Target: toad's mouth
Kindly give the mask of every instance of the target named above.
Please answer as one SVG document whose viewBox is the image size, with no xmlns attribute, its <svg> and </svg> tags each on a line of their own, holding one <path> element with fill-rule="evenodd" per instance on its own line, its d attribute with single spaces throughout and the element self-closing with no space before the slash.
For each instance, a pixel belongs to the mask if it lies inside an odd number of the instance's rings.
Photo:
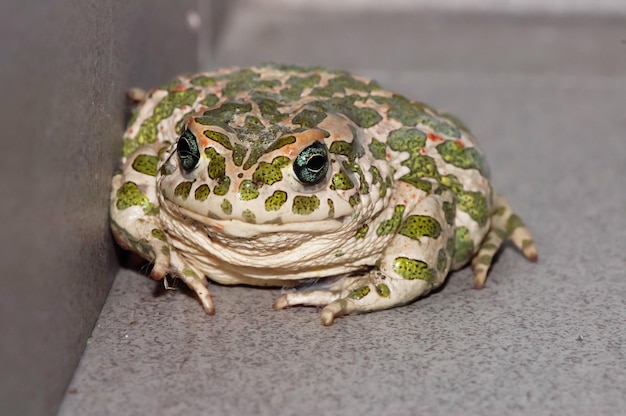
<svg viewBox="0 0 626 416">
<path fill-rule="evenodd" d="M 331 233 L 340 230 L 346 223 L 350 221 L 351 216 L 347 216 L 336 218 L 329 218 L 321 220 L 311 220 L 307 222 L 274 222 L 261 224 L 250 222 L 243 218 L 221 219 L 213 218 L 206 215 L 202 215 L 175 204 L 165 199 L 161 207 L 165 214 L 175 219 L 185 222 L 190 220 L 194 222 L 199 223 L 209 228 L 210 232 L 236 238 L 251 238 L 269 234 L 284 233 L 312 234 L 310 235 Z"/>
</svg>

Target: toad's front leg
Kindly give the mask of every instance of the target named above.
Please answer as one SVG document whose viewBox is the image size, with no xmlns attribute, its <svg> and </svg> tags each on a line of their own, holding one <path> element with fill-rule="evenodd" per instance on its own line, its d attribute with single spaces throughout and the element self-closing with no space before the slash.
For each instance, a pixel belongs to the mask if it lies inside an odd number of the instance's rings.
<svg viewBox="0 0 626 416">
<path fill-rule="evenodd" d="M 454 249 L 454 244 L 451 217 L 447 221 L 441 205 L 442 200 L 441 196 L 429 196 L 419 203 L 392 232 L 396 233 L 382 255 L 379 267 L 372 269 L 368 274 L 360 276 L 349 276 L 332 285 L 327 290 L 314 290 L 288 293 L 281 296 L 273 305 L 274 310 L 296 305 L 305 305 L 324 306 L 321 316 L 322 325 L 331 326 L 335 318 L 346 314 L 372 312 L 406 304 L 429 292 L 443 282 L 451 265 L 451 260 L 448 252 Z"/>
<path fill-rule="evenodd" d="M 207 286 L 207 280 L 203 273 L 190 265 L 179 255 L 161 221 L 156 179 L 158 172 L 158 164 L 163 144 L 155 143 L 142 146 L 128 156 L 120 171 L 112 179 L 111 205 L 110 210 L 113 235 L 120 246 L 136 253 L 154 264 L 150 276 L 156 280 L 164 280 L 166 288 L 170 288 L 164 279 L 167 275 L 174 278 L 179 278 L 196 293 L 206 313 L 211 316 L 215 311 L 214 304 Z"/>
</svg>

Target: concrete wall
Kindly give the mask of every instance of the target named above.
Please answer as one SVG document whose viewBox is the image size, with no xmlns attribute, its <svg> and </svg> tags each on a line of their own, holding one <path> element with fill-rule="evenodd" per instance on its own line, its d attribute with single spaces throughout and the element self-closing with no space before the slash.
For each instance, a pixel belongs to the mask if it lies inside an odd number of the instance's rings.
<svg viewBox="0 0 626 416">
<path fill-rule="evenodd" d="M 196 36 L 187 26 L 186 13 L 195 7 L 195 1 L 174 2 L 147 0 L 128 2 L 109 0 L 72 1 L 68 0 L 35 1 L 3 0 L 0 4 L 0 122 L 2 127 L 0 158 L 0 271 L 0 415 L 54 414 L 70 380 L 119 266 L 108 227 L 109 180 L 119 157 L 124 120 L 125 90 L 130 86 L 152 86 L 180 72 L 196 68 Z"/>
<path fill-rule="evenodd" d="M 499 12 L 519 14 L 581 14 L 622 15 L 626 14 L 626 3 L 622 0 L 505 0 L 388 0 L 384 1 L 376 0 L 344 0 L 340 1 L 332 0 L 247 0 L 248 2 L 268 6 L 276 6 L 296 8 L 322 9 L 377 10 L 385 11 L 394 10 L 402 10 L 406 11 L 417 10 L 462 11 Z"/>
</svg>

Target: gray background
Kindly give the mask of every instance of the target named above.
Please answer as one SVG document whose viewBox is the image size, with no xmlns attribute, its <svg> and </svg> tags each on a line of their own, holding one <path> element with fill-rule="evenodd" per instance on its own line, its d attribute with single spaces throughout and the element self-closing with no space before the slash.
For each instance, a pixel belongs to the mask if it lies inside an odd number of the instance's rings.
<svg viewBox="0 0 626 416">
<path fill-rule="evenodd" d="M 60 414 L 317 414 L 622 414 L 626 412 L 626 192 L 620 180 L 626 175 L 626 18 L 620 17 L 512 15 L 424 12 L 420 9 L 364 11 L 282 8 L 262 2 L 242 3 L 235 9 L 195 2 L 139 1 L 128 7 L 113 1 L 82 2 L 54 1 L 33 5 L 12 0 L 2 3 L 0 32 L 3 145 L 0 259 L 4 272 L 0 295 L 0 414 L 54 414 L 120 265 L 108 231 L 107 206 L 110 174 L 117 163 L 124 119 L 124 90 L 130 86 L 151 87 L 198 66 L 246 65 L 268 60 L 339 67 L 377 78 L 385 87 L 457 113 L 474 130 L 491 164 L 494 186 L 508 197 L 533 231 L 541 254 L 539 264 L 528 263 L 510 247 L 501 254 L 483 291 L 471 290 L 471 273 L 467 268 L 452 275 L 444 289 L 405 308 L 339 319 L 332 328 L 322 328 L 316 308 L 269 309 L 280 290 L 211 286 L 218 313 L 208 319 L 188 290 L 165 292 L 153 281 L 129 269 L 120 270 L 63 402 Z M 197 11 L 204 20 L 198 33 L 189 29 L 188 11 Z"/>
</svg>

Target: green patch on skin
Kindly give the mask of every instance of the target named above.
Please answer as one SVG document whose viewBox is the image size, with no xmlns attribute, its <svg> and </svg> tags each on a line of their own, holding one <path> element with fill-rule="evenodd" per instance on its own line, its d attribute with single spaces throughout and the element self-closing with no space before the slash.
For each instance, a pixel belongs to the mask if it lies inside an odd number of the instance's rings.
<svg viewBox="0 0 626 416">
<path fill-rule="evenodd" d="M 281 90 L 281 95 L 288 101 L 296 100 L 300 97 L 302 93 L 305 88 L 312 88 L 319 84 L 321 78 L 319 74 L 314 74 L 309 76 L 292 76 L 285 82 L 289 87 Z"/>
<path fill-rule="evenodd" d="M 167 239 L 165 233 L 161 230 L 156 228 L 151 230 L 151 235 L 155 238 L 164 242 L 167 242 Z"/>
<path fill-rule="evenodd" d="M 400 151 L 405 151 L 411 154 L 418 153 L 420 149 L 424 147 L 426 143 L 426 134 L 419 129 L 402 127 L 389 133 L 387 141 L 389 145 L 393 150 Z"/>
<path fill-rule="evenodd" d="M 332 143 L 329 149 L 329 153 L 335 154 L 339 154 L 347 157 L 350 163 L 354 163 L 356 159 L 361 157 L 364 155 L 364 151 L 360 144 L 358 140 L 353 140 L 352 142 L 348 142 L 341 140 L 339 140 Z"/>
<path fill-rule="evenodd" d="M 327 117 L 327 114 L 324 112 L 308 109 L 303 109 L 300 113 L 295 116 L 292 121 L 293 124 L 297 124 L 305 128 L 314 128 Z"/>
<path fill-rule="evenodd" d="M 411 215 L 405 219 L 398 232 L 403 235 L 412 239 L 417 240 L 423 237 L 438 238 L 441 232 L 441 226 L 437 220 L 429 216 L 419 215 Z"/>
<path fill-rule="evenodd" d="M 478 257 L 477 261 L 476 259 L 477 264 L 483 265 L 484 266 L 488 266 L 490 265 L 493 258 L 493 256 L 488 254 L 486 254 Z"/>
<path fill-rule="evenodd" d="M 438 253 L 437 265 L 437 269 L 441 275 L 444 273 L 447 266 L 447 257 L 446 250 L 442 249 L 440 249 Z"/>
<path fill-rule="evenodd" d="M 283 177 L 281 169 L 288 165 L 289 161 L 289 158 L 282 156 L 278 156 L 270 163 L 260 162 L 257 168 L 252 177 L 255 182 L 265 183 L 263 184 L 271 185 L 283 179 Z"/>
<path fill-rule="evenodd" d="M 220 155 L 214 148 L 210 147 L 205 149 L 205 154 L 209 160 L 207 171 L 210 178 L 215 180 L 225 177 L 225 158 L 221 155 Z"/>
<path fill-rule="evenodd" d="M 482 227 L 485 226 L 489 218 L 489 211 L 487 205 L 487 199 L 482 193 L 473 191 L 465 191 L 462 185 L 454 175 L 447 175 L 440 178 L 441 184 L 452 191 L 454 195 L 454 199 L 457 207 L 468 214 L 475 221 Z"/>
<path fill-rule="evenodd" d="M 123 150 L 125 156 L 127 156 L 143 144 L 152 143 L 156 141 L 158 131 L 157 126 L 160 121 L 172 115 L 174 109 L 181 108 L 186 105 L 192 106 L 200 92 L 192 88 L 181 91 L 169 91 L 167 95 L 156 105 L 151 116 L 146 119 L 141 125 L 137 134 L 133 139 L 125 140 Z"/>
<path fill-rule="evenodd" d="M 361 203 L 361 199 L 359 194 L 355 194 L 351 196 L 350 196 L 348 201 L 351 207 L 353 208 L 357 205 Z"/>
<path fill-rule="evenodd" d="M 192 85 L 197 86 L 206 87 L 215 83 L 216 82 L 215 78 L 200 75 L 191 79 L 190 82 Z"/>
<path fill-rule="evenodd" d="M 410 280 L 420 279 L 429 282 L 435 279 L 435 271 L 429 268 L 425 262 L 418 260 L 405 257 L 398 257 L 394 259 L 392 267 L 395 272 L 405 279 Z"/>
<path fill-rule="evenodd" d="M 378 123 L 383 117 L 374 109 L 367 107 L 358 107 L 353 103 L 357 100 L 363 100 L 363 97 L 356 95 L 350 95 L 352 96 L 334 97 L 310 103 L 313 106 L 321 111 L 329 113 L 337 113 L 345 115 L 347 117 L 358 126 L 364 128 L 368 128 Z M 315 91 L 319 90 L 319 88 L 312 90 Z M 316 94 L 312 93 L 312 95 L 319 95 L 321 94 Z M 331 87 L 325 87 L 331 89 Z"/>
<path fill-rule="evenodd" d="M 342 165 L 345 170 L 355 173 L 359 176 L 359 194 L 365 194 L 369 193 L 369 185 L 365 179 L 364 175 L 359 164 L 355 163 L 344 162 Z"/>
<path fill-rule="evenodd" d="M 442 121 L 440 121 L 435 124 L 434 129 L 435 132 L 453 138 L 459 139 L 461 136 L 460 130 L 456 127 Z"/>
<path fill-rule="evenodd" d="M 460 209 L 468 213 L 473 220 L 474 220 L 482 227 L 486 225 L 489 218 L 489 213 L 485 196 L 479 192 L 462 191 L 457 196 L 457 203 Z"/>
<path fill-rule="evenodd" d="M 375 159 L 382 160 L 386 160 L 386 153 L 387 149 L 386 144 L 382 142 L 375 139 L 372 139 L 372 141 L 369 146 L 369 149 Z"/>
<path fill-rule="evenodd" d="M 245 103 L 229 101 L 223 103 L 218 107 L 204 112 L 202 117 L 196 117 L 196 122 L 206 125 L 217 125 L 221 126 L 224 124 L 228 125 L 236 115 L 243 113 L 249 113 L 252 109 L 252 105 L 249 103 Z"/>
<path fill-rule="evenodd" d="M 266 150 L 267 153 L 272 152 L 281 148 L 285 146 L 296 142 L 296 140 L 295 136 L 291 135 L 287 136 L 284 136 L 279 138 L 272 143 Z"/>
<path fill-rule="evenodd" d="M 485 243 L 481 245 L 481 249 L 485 250 L 494 251 L 494 252 L 499 248 L 496 244 L 490 243 Z"/>
<path fill-rule="evenodd" d="M 241 166 L 245 157 L 247 153 L 247 149 L 242 145 L 237 143 L 234 147 L 232 154 L 233 163 L 237 166 Z"/>
<path fill-rule="evenodd" d="M 382 176 L 379 171 L 375 166 L 371 166 L 370 169 L 370 173 L 372 176 L 372 185 L 380 184 L 379 193 L 380 197 L 385 197 L 388 188 L 387 183 L 383 180 Z"/>
<path fill-rule="evenodd" d="M 506 208 L 502 206 L 500 206 L 493 210 L 492 215 L 493 216 L 499 216 L 503 215 L 506 211 Z"/>
<path fill-rule="evenodd" d="M 400 95 L 394 95 L 390 98 L 378 96 L 371 96 L 375 101 L 381 104 L 389 104 L 391 108 L 388 113 L 389 117 L 399 120 L 403 125 L 410 126 L 417 124 L 419 117 L 425 113 L 424 109 L 429 108 L 425 104 L 411 101 Z"/>
<path fill-rule="evenodd" d="M 461 134 L 460 130 L 456 127 L 425 112 L 417 116 L 417 123 L 422 124 L 432 129 L 436 133 L 442 134 L 449 137 L 456 139 L 460 138 Z"/>
<path fill-rule="evenodd" d="M 240 184 L 238 193 L 240 200 L 247 201 L 255 199 L 259 196 L 259 191 L 257 185 L 253 181 L 249 180 L 243 180 Z"/>
<path fill-rule="evenodd" d="M 455 240 L 454 259 L 455 263 L 459 264 L 463 264 L 470 260 L 474 253 L 474 243 L 470 237 L 469 230 L 465 227 L 460 227 L 455 230 L 454 239 Z"/>
<path fill-rule="evenodd" d="M 491 229 L 491 233 L 492 232 L 496 235 L 502 240 L 504 240 L 508 238 L 508 236 L 506 233 L 506 231 L 498 228 L 496 228 L 495 227 Z"/>
<path fill-rule="evenodd" d="M 402 217 L 405 210 L 405 205 L 398 205 L 394 208 L 394 212 L 391 218 L 382 222 L 377 229 L 377 235 L 381 236 L 395 233 L 398 229 L 402 220 Z"/>
<path fill-rule="evenodd" d="M 208 185 L 204 184 L 195 189 L 194 196 L 195 200 L 200 201 L 205 201 L 208 197 L 210 193 L 210 189 Z"/>
<path fill-rule="evenodd" d="M 449 257 L 454 258 L 456 248 L 455 245 L 455 239 L 454 237 L 450 237 L 447 241 L 446 246 L 446 250 Z"/>
<path fill-rule="evenodd" d="M 312 96 L 327 97 L 331 97 L 337 93 L 344 93 L 345 91 L 341 86 L 337 85 L 329 85 L 325 86 L 321 86 L 313 88 L 310 94 Z"/>
<path fill-rule="evenodd" d="M 117 201 L 116 206 L 118 210 L 124 210 L 132 206 L 137 206 L 142 207 L 145 215 L 155 215 L 159 212 L 159 207 L 151 202 L 147 196 L 141 192 L 136 183 L 128 181 L 124 183 L 116 192 Z"/>
<path fill-rule="evenodd" d="M 364 239 L 369 229 L 369 225 L 365 224 L 357 230 L 355 237 L 357 239 Z"/>
<path fill-rule="evenodd" d="M 442 210 L 443 210 L 446 221 L 449 225 L 453 225 L 455 219 L 456 213 L 456 208 L 454 203 L 449 203 L 451 202 L 444 201 L 442 205 Z"/>
<path fill-rule="evenodd" d="M 174 191 L 174 195 L 181 198 L 185 201 L 187 199 L 190 193 L 192 185 L 192 182 L 181 182 L 175 187 Z"/>
<path fill-rule="evenodd" d="M 227 149 L 232 150 L 232 145 L 228 136 L 222 133 L 215 131 L 209 130 L 205 130 L 204 135 L 211 140 L 212 140 L 220 144 Z"/>
<path fill-rule="evenodd" d="M 231 179 L 227 176 L 223 177 L 218 179 L 218 184 L 214 187 L 213 191 L 215 195 L 222 196 L 226 195 L 230 188 Z"/>
<path fill-rule="evenodd" d="M 475 147 L 467 148 L 455 141 L 449 140 L 438 145 L 436 148 L 442 157 L 446 162 L 463 169 L 477 169 L 484 177 L 486 174 L 486 164 L 483 157 Z"/>
<path fill-rule="evenodd" d="M 268 98 L 256 98 L 254 100 L 257 104 L 264 118 L 268 120 L 270 123 L 275 124 L 281 121 L 286 118 L 289 114 L 284 114 L 279 111 L 279 103 L 275 101 Z"/>
<path fill-rule="evenodd" d="M 287 193 L 283 191 L 277 190 L 270 196 L 265 200 L 265 207 L 266 211 L 277 211 L 284 205 L 287 200 Z"/>
<path fill-rule="evenodd" d="M 197 277 L 196 273 L 192 270 L 188 268 L 184 268 L 182 272 L 183 274 L 184 275 L 190 277 Z"/>
<path fill-rule="evenodd" d="M 246 170 L 250 169 L 250 168 L 258 162 L 258 159 L 266 153 L 266 149 L 263 148 L 260 144 L 260 143 L 255 146 L 251 147 L 250 155 L 246 161 L 243 165 L 243 169 Z"/>
<path fill-rule="evenodd" d="M 251 223 L 256 223 L 256 217 L 254 213 L 254 212 L 249 209 L 245 209 L 242 213 L 242 217 L 246 222 Z"/>
<path fill-rule="evenodd" d="M 242 91 L 249 91 L 254 90 L 258 82 L 259 74 L 249 69 L 244 69 L 231 72 L 222 77 L 229 81 L 223 89 L 223 94 L 233 100 L 237 94 Z"/>
<path fill-rule="evenodd" d="M 291 76 L 286 82 L 286 84 L 299 88 L 311 88 L 317 85 L 321 80 L 321 76 L 317 74 L 312 75 L 308 76 L 301 77 L 303 76 Z"/>
<path fill-rule="evenodd" d="M 312 213 L 319 208 L 320 202 L 318 196 L 305 196 L 299 195 L 294 197 L 292 208 L 293 213 L 300 215 L 307 215 Z"/>
<path fill-rule="evenodd" d="M 132 168 L 136 171 L 150 176 L 157 176 L 157 170 L 158 160 L 157 156 L 150 155 L 144 154 L 139 154 L 134 160 L 132 164 Z"/>
<path fill-rule="evenodd" d="M 382 120 L 382 116 L 373 108 L 361 107 L 355 107 L 356 109 L 354 112 L 354 117 L 353 121 L 359 126 L 363 128 L 369 128 L 377 124 Z"/>
<path fill-rule="evenodd" d="M 409 172 L 399 179 L 414 186 L 428 193 L 432 192 L 432 183 L 423 178 L 431 178 L 438 180 L 440 176 L 433 158 L 429 156 L 422 155 L 420 151 L 426 143 L 426 134 L 418 129 L 410 128 L 401 128 L 390 133 L 388 137 L 388 143 L 391 149 L 398 151 L 408 152 L 410 157 L 401 164 L 409 168 Z"/>
<path fill-rule="evenodd" d="M 334 253 L 335 257 L 340 257 L 344 255 L 345 253 L 341 251 L 337 251 Z"/>
<path fill-rule="evenodd" d="M 329 199 L 327 199 L 328 211 L 328 216 L 329 218 L 333 218 L 335 213 L 334 204 L 333 200 Z"/>
<path fill-rule="evenodd" d="M 330 145 L 329 152 L 330 153 L 343 155 L 347 157 L 351 160 L 355 160 L 355 156 L 354 149 L 352 143 L 341 140 L 337 140 Z"/>
<path fill-rule="evenodd" d="M 247 115 L 244 122 L 244 127 L 246 131 L 246 133 L 249 133 L 258 134 L 265 129 L 265 127 L 261 121 L 256 117 L 255 116 Z"/>
<path fill-rule="evenodd" d="M 332 180 L 331 189 L 335 190 L 337 189 L 342 190 L 346 190 L 353 189 L 354 185 L 346 173 L 341 169 L 338 173 L 333 176 Z"/>
<path fill-rule="evenodd" d="M 280 94 L 281 100 L 286 102 L 290 102 L 298 100 L 301 96 L 303 92 L 303 89 L 301 88 L 296 87 L 292 86 L 293 87 L 284 88 L 280 90 Z"/>
<path fill-rule="evenodd" d="M 224 199 L 221 204 L 220 206 L 223 212 L 228 215 L 232 214 L 232 205 L 230 201 L 226 199 Z"/>
<path fill-rule="evenodd" d="M 208 107 L 212 107 L 216 105 L 219 101 L 219 97 L 217 95 L 213 94 L 209 94 L 203 99 L 199 102 L 199 104 L 204 105 Z"/>
<path fill-rule="evenodd" d="M 512 214 L 508 219 L 506 225 L 506 231 L 508 236 L 512 235 L 515 230 L 521 227 L 525 226 L 523 222 L 519 216 L 515 214 Z"/>
<path fill-rule="evenodd" d="M 374 82 L 368 83 L 356 79 L 348 75 L 341 75 L 334 78 L 328 80 L 328 85 L 334 87 L 341 87 L 363 92 L 369 92 L 375 89 L 381 88 Z"/>
<path fill-rule="evenodd" d="M 414 155 L 402 163 L 402 165 L 406 166 L 410 169 L 409 173 L 399 179 L 413 185 L 421 189 L 427 188 L 432 190 L 432 183 L 423 178 L 431 178 L 436 181 L 440 179 L 440 175 L 437 169 L 435 160 L 431 156 Z"/>
<path fill-rule="evenodd" d="M 389 287 L 385 284 L 383 283 L 381 283 L 377 285 L 376 284 L 375 288 L 378 295 L 385 298 L 390 296 L 390 291 Z"/>
<path fill-rule="evenodd" d="M 359 300 L 363 298 L 369 294 L 371 290 L 369 286 L 363 286 L 356 289 L 352 290 L 348 296 L 346 297 L 348 297 L 355 300 Z"/>
</svg>

